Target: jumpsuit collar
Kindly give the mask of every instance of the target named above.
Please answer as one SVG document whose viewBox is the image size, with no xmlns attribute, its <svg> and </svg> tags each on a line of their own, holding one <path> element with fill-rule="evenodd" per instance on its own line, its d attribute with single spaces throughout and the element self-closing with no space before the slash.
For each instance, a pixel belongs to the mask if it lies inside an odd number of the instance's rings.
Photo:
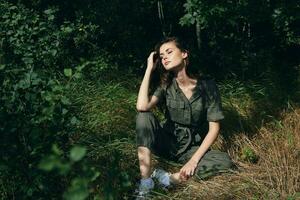
<svg viewBox="0 0 300 200">
<path fill-rule="evenodd" d="M 188 100 L 182 91 L 179 87 L 175 77 L 173 79 L 173 85 L 175 90 L 177 94 L 181 94 L 181 95 L 185 101 L 186 102 L 191 103 L 198 99 L 203 93 L 201 85 L 201 82 L 198 78 L 197 81 L 195 88 L 193 89 L 193 93 L 191 97 L 190 96 L 190 100 L 189 98 Z"/>
</svg>

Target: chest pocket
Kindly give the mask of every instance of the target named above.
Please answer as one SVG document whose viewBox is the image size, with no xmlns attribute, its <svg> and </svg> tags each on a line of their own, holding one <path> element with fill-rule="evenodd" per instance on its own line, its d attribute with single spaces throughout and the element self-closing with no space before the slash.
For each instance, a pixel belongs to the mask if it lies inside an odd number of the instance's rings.
<svg viewBox="0 0 300 200">
<path fill-rule="evenodd" d="M 169 115 L 172 121 L 177 122 L 183 124 L 187 123 L 186 122 L 185 117 L 185 106 L 184 102 L 180 101 L 177 101 L 173 99 L 169 98 L 167 98 L 166 101 L 167 108 L 169 113 Z"/>
</svg>

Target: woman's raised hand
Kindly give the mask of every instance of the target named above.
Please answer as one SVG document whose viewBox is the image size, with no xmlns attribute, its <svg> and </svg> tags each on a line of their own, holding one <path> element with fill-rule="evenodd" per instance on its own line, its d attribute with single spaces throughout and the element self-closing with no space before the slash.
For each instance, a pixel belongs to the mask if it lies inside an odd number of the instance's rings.
<svg viewBox="0 0 300 200">
<path fill-rule="evenodd" d="M 150 69 L 152 73 L 152 71 L 154 71 L 157 65 L 157 63 L 159 59 L 155 59 L 155 60 L 154 62 L 154 57 L 156 57 L 155 53 L 156 55 L 156 52 L 154 51 L 152 52 L 151 52 L 147 60 L 147 69 Z"/>
</svg>

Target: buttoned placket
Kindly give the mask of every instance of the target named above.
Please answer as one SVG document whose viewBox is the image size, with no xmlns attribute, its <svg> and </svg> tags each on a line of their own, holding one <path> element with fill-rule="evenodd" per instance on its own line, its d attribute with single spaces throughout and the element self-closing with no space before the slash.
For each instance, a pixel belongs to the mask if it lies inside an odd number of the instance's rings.
<svg viewBox="0 0 300 200">
<path fill-rule="evenodd" d="M 183 100 L 185 104 L 188 108 L 189 115 L 188 118 L 188 122 L 185 124 L 192 124 L 192 103 L 197 100 L 197 99 L 201 97 L 202 93 L 202 88 L 200 86 L 201 83 L 200 80 L 198 80 L 196 85 L 194 89 L 193 88 L 193 93 L 190 99 L 187 99 L 187 98 L 183 92 L 178 85 L 177 81 L 174 79 L 173 78 L 173 82 L 176 93 L 181 97 L 181 100 Z"/>
<path fill-rule="evenodd" d="M 190 101 L 187 98 L 183 92 L 179 87 L 175 79 L 174 80 L 174 84 L 175 90 L 178 96 L 180 97 L 181 101 L 184 101 L 185 105 L 185 109 L 188 109 L 188 116 L 185 116 L 186 115 L 186 111 L 184 112 L 184 118 L 189 121 L 185 124 L 191 124 L 192 116 L 192 109 Z M 185 132 L 185 136 L 188 137 L 188 141 L 187 142 L 182 148 L 178 150 L 177 155 L 179 155 L 181 154 L 191 145 L 192 141 L 192 133 L 190 129 L 190 127 L 186 127 L 184 126 L 178 125 L 177 130 L 180 130 Z M 194 95 L 194 92 L 192 96 L 191 99 Z M 188 117 L 188 119 L 185 118 Z M 179 140 L 178 142 L 180 142 Z"/>
</svg>

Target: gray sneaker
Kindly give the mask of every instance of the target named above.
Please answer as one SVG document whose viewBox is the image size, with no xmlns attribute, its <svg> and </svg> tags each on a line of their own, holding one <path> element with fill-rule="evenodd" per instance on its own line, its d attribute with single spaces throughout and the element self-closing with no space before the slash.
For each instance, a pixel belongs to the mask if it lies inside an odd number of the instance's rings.
<svg viewBox="0 0 300 200">
<path fill-rule="evenodd" d="M 151 185 L 142 185 L 141 183 L 139 184 L 137 189 L 135 190 L 135 194 L 136 200 L 147 200 L 151 199 L 151 192 L 154 187 L 154 182 L 152 182 Z"/>
<path fill-rule="evenodd" d="M 151 178 L 153 178 L 157 179 L 158 182 L 161 187 L 166 188 L 166 189 L 171 187 L 170 176 L 171 174 L 162 169 L 155 169 L 151 175 Z"/>
<path fill-rule="evenodd" d="M 151 195 L 150 194 L 151 190 L 149 191 L 137 191 L 135 195 L 133 196 L 135 196 L 135 200 L 150 200 L 151 199 Z"/>
</svg>

